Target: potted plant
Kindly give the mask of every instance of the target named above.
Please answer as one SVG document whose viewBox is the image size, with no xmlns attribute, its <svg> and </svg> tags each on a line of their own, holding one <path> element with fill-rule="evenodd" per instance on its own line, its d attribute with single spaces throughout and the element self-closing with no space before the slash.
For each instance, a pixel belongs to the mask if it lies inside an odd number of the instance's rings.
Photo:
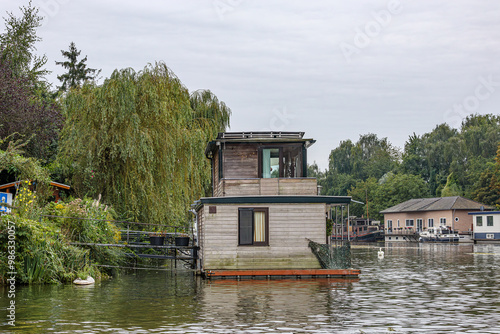
<svg viewBox="0 0 500 334">
<path fill-rule="evenodd" d="M 149 238 L 150 242 L 151 245 L 160 246 L 164 244 L 165 238 L 165 233 L 162 231 L 156 231 L 158 232 L 153 232 L 149 234 Z"/>
<path fill-rule="evenodd" d="M 180 233 L 175 236 L 175 245 L 178 246 L 188 246 L 189 244 L 189 239 L 190 239 L 188 235 L 184 233 Z"/>
</svg>

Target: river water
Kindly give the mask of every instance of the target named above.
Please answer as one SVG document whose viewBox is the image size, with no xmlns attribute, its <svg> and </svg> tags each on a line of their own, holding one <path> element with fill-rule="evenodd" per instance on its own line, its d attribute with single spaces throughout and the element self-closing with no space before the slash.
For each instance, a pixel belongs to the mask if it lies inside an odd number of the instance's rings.
<svg viewBox="0 0 500 334">
<path fill-rule="evenodd" d="M 330 279 L 302 280 L 222 280 L 206 281 L 187 273 L 179 273 L 157 270 L 138 270 L 128 272 L 90 286 L 58 285 L 30 286 L 18 286 L 16 292 L 16 331 L 6 323 L 8 297 L 5 288 L 0 296 L 1 333 L 270 333 L 500 333 L 500 245 L 457 245 L 401 243 L 391 244 L 380 244 L 385 252 L 383 260 L 377 257 L 378 245 L 352 245 L 353 267 L 361 269 L 360 279 L 347 281 Z"/>
</svg>

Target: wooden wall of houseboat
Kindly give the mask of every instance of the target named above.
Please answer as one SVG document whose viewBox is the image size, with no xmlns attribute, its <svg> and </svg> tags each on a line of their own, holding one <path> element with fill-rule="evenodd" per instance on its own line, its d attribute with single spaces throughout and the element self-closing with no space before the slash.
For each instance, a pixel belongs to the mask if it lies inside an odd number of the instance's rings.
<svg viewBox="0 0 500 334">
<path fill-rule="evenodd" d="M 325 213 L 325 204 L 278 204 L 256 205 L 232 205 L 217 205 L 215 214 L 209 214 L 209 205 L 205 205 L 200 211 L 200 254 L 203 270 L 228 269 L 313 269 L 320 268 L 320 264 L 308 246 L 308 238 L 317 242 L 324 243 L 326 234 Z M 238 246 L 238 210 L 242 207 L 269 207 L 269 246 Z"/>
<path fill-rule="evenodd" d="M 228 179 L 235 178 L 258 178 L 258 144 L 240 144 L 225 144 L 223 150 L 223 177 Z"/>
<path fill-rule="evenodd" d="M 250 179 L 223 179 L 219 185 L 223 194 L 219 192 L 219 196 L 238 196 L 261 195 L 267 195 L 271 196 L 282 195 L 317 195 L 317 180 L 314 178 L 259 178 L 261 179 L 254 178 Z"/>
<path fill-rule="evenodd" d="M 212 179 L 213 195 L 211 196 L 218 197 L 222 196 L 222 190 L 219 173 L 219 165 L 220 167 L 219 155 L 218 150 L 216 150 L 213 157 L 213 172 L 212 170 L 213 177 Z"/>
</svg>

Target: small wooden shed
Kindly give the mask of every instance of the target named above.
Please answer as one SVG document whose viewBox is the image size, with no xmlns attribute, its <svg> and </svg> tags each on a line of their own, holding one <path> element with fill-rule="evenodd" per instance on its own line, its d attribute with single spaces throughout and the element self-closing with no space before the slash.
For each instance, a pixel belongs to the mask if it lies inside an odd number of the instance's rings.
<svg viewBox="0 0 500 334">
<path fill-rule="evenodd" d="M 274 270 L 281 273 L 292 270 L 316 270 L 322 267 L 308 245 L 309 240 L 324 244 L 326 240 L 326 216 L 331 205 L 349 205 L 351 197 L 322 196 L 318 195 L 316 178 L 307 176 L 307 148 L 316 141 L 303 138 L 304 132 L 233 132 L 231 133 L 219 133 L 217 139 L 209 143 L 206 149 L 206 157 L 211 159 L 213 196 L 199 199 L 194 205 L 197 218 L 197 236 L 199 248 L 198 256 L 202 272 L 207 273 L 241 270 L 251 270 L 254 275 L 257 270 L 269 274 Z"/>
<path fill-rule="evenodd" d="M 54 200 L 57 203 L 60 199 L 60 189 L 69 190 L 71 186 L 64 184 L 60 183 L 51 181 L 50 184 L 52 188 L 53 192 Z M 0 191 L 7 193 L 10 193 L 15 194 L 19 184 L 24 181 L 15 181 L 6 184 L 0 185 Z"/>
</svg>

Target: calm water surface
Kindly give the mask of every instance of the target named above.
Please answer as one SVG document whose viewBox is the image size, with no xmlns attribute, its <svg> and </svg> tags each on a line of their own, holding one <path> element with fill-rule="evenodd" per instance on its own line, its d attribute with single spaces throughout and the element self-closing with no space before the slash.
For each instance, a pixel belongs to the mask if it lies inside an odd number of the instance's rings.
<svg viewBox="0 0 500 334">
<path fill-rule="evenodd" d="M 1 332 L 50 333 L 418 333 L 500 333 L 500 245 L 385 244 L 385 258 L 377 258 L 378 246 L 353 246 L 353 267 L 363 270 L 359 280 L 351 281 L 339 281 L 331 279 L 305 280 L 204 281 L 189 274 L 174 275 L 170 272 L 137 270 L 90 286 L 75 286 L 71 285 L 16 287 L 16 331 L 6 325 L 6 309 L 8 301 L 5 289 L 0 295 Z"/>
</svg>

